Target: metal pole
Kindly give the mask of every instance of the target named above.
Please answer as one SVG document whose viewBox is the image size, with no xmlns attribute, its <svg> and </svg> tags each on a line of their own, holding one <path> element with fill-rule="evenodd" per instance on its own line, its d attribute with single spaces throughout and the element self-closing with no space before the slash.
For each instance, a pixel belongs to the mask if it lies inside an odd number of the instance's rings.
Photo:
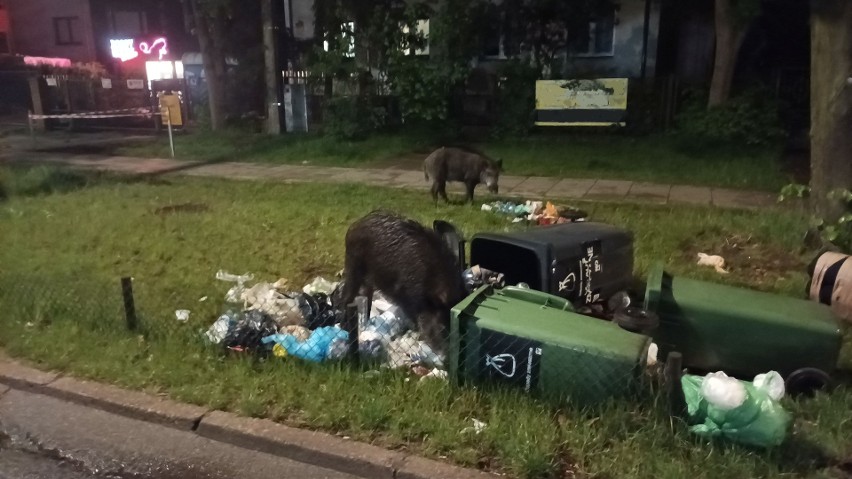
<svg viewBox="0 0 852 479">
<path fill-rule="evenodd" d="M 34 131 L 32 115 L 33 115 L 32 110 L 28 110 L 28 123 L 29 133 L 31 138 L 34 139 Z"/>
<path fill-rule="evenodd" d="M 128 330 L 133 331 L 137 328 L 137 319 L 135 310 L 135 306 L 132 288 L 132 278 L 128 277 L 121 278 L 122 292 L 127 326 Z"/>
<path fill-rule="evenodd" d="M 171 157 L 175 159 L 175 150 L 174 146 L 173 137 L 172 125 L 170 117 L 170 106 L 167 106 L 165 110 L 166 110 L 166 114 L 168 131 L 170 146 Z"/>
</svg>

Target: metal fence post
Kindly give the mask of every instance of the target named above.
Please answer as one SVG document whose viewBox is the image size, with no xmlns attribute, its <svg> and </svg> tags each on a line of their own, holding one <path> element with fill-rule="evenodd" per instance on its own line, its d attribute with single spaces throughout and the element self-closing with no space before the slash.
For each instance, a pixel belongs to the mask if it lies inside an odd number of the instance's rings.
<svg viewBox="0 0 852 479">
<path fill-rule="evenodd" d="M 128 277 L 122 277 L 121 282 L 124 308 L 125 310 L 126 323 L 128 330 L 133 331 L 137 329 L 137 318 L 136 316 L 134 299 L 132 287 L 132 278 Z"/>
<path fill-rule="evenodd" d="M 359 333 L 363 324 L 369 319 L 371 304 L 371 299 L 364 296 L 357 296 L 352 303 L 346 306 L 345 315 L 345 328 L 349 336 L 349 347 L 348 354 L 351 360 L 357 362 L 359 358 Z"/>
<path fill-rule="evenodd" d="M 686 410 L 686 403 L 681 383 L 682 373 L 683 369 L 682 354 L 674 351 L 668 354 L 664 369 L 665 388 L 669 411 L 670 415 L 676 417 L 684 417 Z"/>
</svg>

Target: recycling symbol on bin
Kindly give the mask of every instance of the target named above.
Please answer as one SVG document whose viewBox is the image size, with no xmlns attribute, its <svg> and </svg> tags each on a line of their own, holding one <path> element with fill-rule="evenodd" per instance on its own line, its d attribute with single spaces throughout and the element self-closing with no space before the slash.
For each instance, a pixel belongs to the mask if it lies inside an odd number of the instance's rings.
<svg viewBox="0 0 852 479">
<path fill-rule="evenodd" d="M 510 354 L 501 354 L 493 357 L 487 354 L 486 353 L 485 360 L 486 367 L 490 366 L 505 377 L 510 378 L 515 375 L 517 365 L 516 358 Z"/>
</svg>

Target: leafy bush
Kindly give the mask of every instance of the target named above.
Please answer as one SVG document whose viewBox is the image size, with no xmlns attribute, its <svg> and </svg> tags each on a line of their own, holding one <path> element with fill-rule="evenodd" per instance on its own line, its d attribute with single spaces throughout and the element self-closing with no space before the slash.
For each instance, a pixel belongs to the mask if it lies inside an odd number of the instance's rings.
<svg viewBox="0 0 852 479">
<path fill-rule="evenodd" d="M 699 149 L 722 146 L 748 146 L 761 147 L 774 146 L 784 138 L 785 134 L 780 124 L 778 103 L 769 92 L 760 88 L 753 88 L 731 99 L 721 106 L 706 109 L 706 95 L 693 91 L 686 93 L 682 112 L 676 116 L 677 128 L 675 135 L 680 141 L 681 146 L 691 149 Z"/>
<path fill-rule="evenodd" d="M 852 192 L 848 189 L 835 189 L 828 194 L 828 199 L 842 203 L 844 213 L 835 221 L 830 221 L 825 218 L 812 217 L 812 224 L 819 232 L 823 240 L 834 245 L 847 253 L 852 253 Z M 791 198 L 803 198 L 810 195 L 811 189 L 807 185 L 791 184 L 782 188 L 779 198 L 779 202 Z"/>
<path fill-rule="evenodd" d="M 349 141 L 365 139 L 371 133 L 381 129 L 387 124 L 387 113 L 384 108 L 372 105 L 368 98 L 353 96 L 343 96 L 329 98 L 325 106 L 324 123 L 324 132 L 338 139 Z"/>
<path fill-rule="evenodd" d="M 535 82 L 539 77 L 538 70 L 531 65 L 515 60 L 506 63 L 499 72 L 500 77 L 497 94 L 499 114 L 492 132 L 495 137 L 518 136 L 525 136 L 531 131 L 535 118 Z"/>
</svg>

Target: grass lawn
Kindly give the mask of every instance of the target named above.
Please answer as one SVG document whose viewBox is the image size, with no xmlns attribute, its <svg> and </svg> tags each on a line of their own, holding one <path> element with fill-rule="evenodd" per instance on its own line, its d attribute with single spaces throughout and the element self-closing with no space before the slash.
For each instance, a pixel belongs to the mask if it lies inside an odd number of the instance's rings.
<svg viewBox="0 0 852 479">
<path fill-rule="evenodd" d="M 588 411 L 546 405 L 514 391 L 490 391 L 467 387 L 455 393 L 439 381 L 407 382 L 402 374 L 390 373 L 366 377 L 344 365 L 313 365 L 292 361 L 261 361 L 221 355 L 204 345 L 200 335 L 221 312 L 221 301 L 228 285 L 214 280 L 215 271 L 252 272 L 261 280 L 289 279 L 298 286 L 319 274 L 331 276 L 343 266 L 343 235 L 350 222 L 378 206 L 390 207 L 426 223 L 440 217 L 455 223 L 468 237 L 477 232 L 522 228 L 468 206 L 433 206 L 424 193 L 353 185 L 283 184 L 178 178 L 136 183 L 108 177 L 82 177 L 53 169 L 0 171 L 10 198 L 0 205 L 0 343 L 9 353 L 85 377 L 152 392 L 165 392 L 176 399 L 276 420 L 297 426 L 340 433 L 364 441 L 527 478 L 662 478 L 842 477 L 852 458 L 852 388 L 847 382 L 833 394 L 784 403 L 797 417 L 792 438 L 778 450 L 767 452 L 698 440 L 666 416 L 663 404 L 651 394 L 634 401 L 618 400 Z M 583 203 L 593 220 L 625 226 L 635 232 L 636 272 L 641 279 L 652 261 L 663 260 L 674 274 L 751 286 L 788 295 L 801 295 L 806 281 L 805 260 L 796 250 L 806 225 L 797 215 L 778 212 L 755 213 L 682 206 L 673 207 Z M 118 277 L 132 275 L 142 330 L 132 334 L 124 329 Z M 741 245 L 730 251 L 731 274 L 725 277 L 693 265 L 696 251 L 723 251 L 734 243 Z M 489 424 L 481 434 L 461 433 L 475 418 Z M 176 322 L 175 309 L 193 310 L 187 323 Z M 852 369 L 848 338 L 842 368 Z"/>
<path fill-rule="evenodd" d="M 507 174 L 562 177 L 615 179 L 776 191 L 790 181 L 780 168 L 778 152 L 766 150 L 718 150 L 687 153 L 678 148 L 674 140 L 664 136 L 634 137 L 615 135 L 542 135 L 527 138 L 490 141 L 475 145 L 490 155 L 503 158 Z M 418 169 L 429 152 L 443 143 L 422 135 L 379 135 L 360 142 L 345 142 L 317 135 L 288 135 L 274 138 L 255 134 L 229 131 L 215 134 L 205 133 L 176 136 L 176 151 L 179 158 L 187 159 L 279 163 L 307 163 L 317 165 L 380 167 L 395 166 Z M 168 141 L 161 137 L 156 141 L 122 147 L 113 153 L 130 156 L 169 156 Z"/>
</svg>

